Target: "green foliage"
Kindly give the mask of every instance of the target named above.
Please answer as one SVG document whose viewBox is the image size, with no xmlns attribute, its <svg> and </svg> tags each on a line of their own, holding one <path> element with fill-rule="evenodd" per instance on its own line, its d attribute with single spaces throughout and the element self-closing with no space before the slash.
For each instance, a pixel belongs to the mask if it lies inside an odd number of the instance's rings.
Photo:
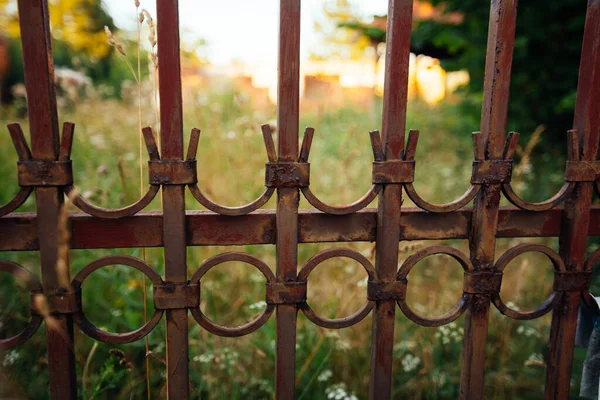
<svg viewBox="0 0 600 400">
<path fill-rule="evenodd" d="M 386 35 L 386 31 L 376 26 L 359 21 L 352 21 L 350 22 L 342 22 L 338 24 L 338 27 L 343 28 L 347 28 L 355 31 L 369 39 L 369 42 L 373 44 L 376 48 L 377 44 L 385 42 Z"/>
<path fill-rule="evenodd" d="M 53 38 L 52 42 L 54 63 L 57 68 L 67 68 L 78 71 L 90 78 L 95 85 L 104 85 L 110 89 L 110 93 L 119 96 L 122 82 L 134 79 L 123 58 L 107 41 L 104 26 L 108 27 L 119 39 L 125 50 L 129 61 L 133 65 L 137 65 L 137 40 L 134 33 L 125 32 L 121 33 L 115 25 L 113 19 L 104 9 L 100 0 L 83 1 L 79 0 L 63 0 L 49 3 Z M 3 96 L 11 100 L 11 88 L 16 84 L 24 82 L 22 56 L 17 13 L 8 13 L 2 17 L 6 22 L 6 31 L 8 38 L 10 64 L 6 78 L 0 83 Z M 141 71 L 142 79 L 148 75 L 148 52 L 142 47 L 141 52 Z M 17 10 L 13 0 L 0 0 L 0 9 Z"/>
<path fill-rule="evenodd" d="M 265 154 L 259 124 L 274 120 L 275 107 L 256 108 L 250 97 L 234 88 L 216 93 L 207 88 L 184 103 L 185 133 L 195 125 L 203 130 L 198 153 L 200 186 L 216 201 L 236 206 L 254 199 L 263 191 Z M 80 192 L 93 203 L 105 207 L 123 207 L 139 198 L 138 134 L 135 102 L 88 97 L 60 117 L 77 123 L 73 152 L 75 181 Z M 231 339 L 210 335 L 190 317 L 189 333 L 191 398 L 208 399 L 264 399 L 273 397 L 275 348 L 275 316 L 252 335 Z M 342 205 L 358 198 L 370 187 L 370 164 L 372 160 L 368 132 L 379 127 L 382 121 L 371 121 L 363 108 L 349 105 L 345 108 L 302 112 L 301 126 L 311 125 L 316 129 L 311 155 L 314 172 L 310 186 L 324 201 Z M 329 332 L 315 326 L 299 313 L 297 335 L 297 399 L 324 400 L 338 395 L 344 399 L 367 398 L 370 367 L 371 316 L 352 328 Z M 454 399 L 458 397 L 464 318 L 445 328 L 421 328 L 397 312 L 394 347 L 393 398 Z M 413 102 L 408 109 L 408 127 L 422 128 L 417 158 L 424 161 L 416 173 L 416 189 L 432 202 L 444 202 L 459 196 L 469 185 L 471 148 L 469 124 L 456 112 L 456 106 L 444 104 L 432 109 Z M 544 355 L 551 317 L 525 322 L 514 321 L 491 311 L 486 371 L 486 398 L 541 398 L 544 379 L 543 361 L 529 365 Z M 146 398 L 144 339 L 122 346 L 96 344 L 76 329 L 75 347 L 80 398 L 107 399 Z M 86 317 L 97 326 L 111 332 L 127 332 L 143 325 L 143 280 L 139 271 L 117 265 L 94 272 L 83 284 L 83 306 Z M 264 278 L 249 266 L 233 262 L 210 271 L 202 281 L 202 309 L 211 320 L 229 327 L 250 321 L 264 306 Z M 340 258 L 313 271 L 308 297 L 315 312 L 328 318 L 348 316 L 364 304 L 366 275 L 359 265 Z M 48 398 L 48 373 L 43 326 L 24 346 L 0 354 L 0 398 Z M 432 257 L 420 263 L 410 275 L 409 304 L 424 315 L 439 315 L 453 306 L 461 295 L 462 279 L 461 268 L 442 258 Z M 506 301 L 515 301 L 526 310 L 542 303 L 552 285 L 552 269 L 543 269 L 544 260 L 533 259 L 529 264 L 516 262 L 505 272 Z M 0 300 L 0 334 L 11 335 L 23 329 L 29 318 L 27 290 L 15 291 L 15 281 L 7 274 L 0 274 Z M 148 337 L 150 350 L 155 356 L 149 357 L 151 398 L 165 398 L 165 318 Z M 188 247 L 188 271 L 192 274 L 205 259 L 226 251 L 245 251 L 275 267 L 274 246 Z M 0 205 L 10 199 L 18 186 L 15 168 L 17 159 L 8 134 L 0 135 L 0 174 L 6 178 L 0 188 Z M 116 249 L 108 250 L 72 250 L 69 257 L 72 276 L 94 259 L 114 253 L 142 257 L 141 249 Z M 0 254 L 0 258 L 16 261 L 40 277 L 38 252 L 9 252 Z M 301 244 L 298 250 L 299 266 L 319 252 L 336 244 Z M 162 249 L 146 249 L 146 260 L 160 275 L 164 274 Z M 155 121 L 151 95 L 142 96 L 143 125 Z M 342 243 L 372 259 L 372 243 Z M 400 244 L 401 260 L 427 243 Z M 582 358 L 576 354 L 573 383 L 576 392 L 580 376 Z M 498 240 L 498 255 L 517 243 Z M 33 195 L 19 211 L 36 211 Z M 0 126 L 15 119 L 15 114 L 0 114 Z M 153 313 L 151 284 L 147 282 L 149 316 Z M 447 243 L 468 252 L 465 240 Z M 187 209 L 199 208 L 188 192 Z M 159 197 L 149 207 L 150 211 L 160 209 Z M 543 243 L 556 247 L 556 241 L 544 239 Z M 116 349 L 123 351 L 127 361 L 123 362 Z M 19 119 L 27 133 L 28 122 Z M 301 208 L 310 206 L 302 199 Z M 266 208 L 275 207 L 272 199 Z M 403 206 L 413 206 L 408 199 Z"/>
<path fill-rule="evenodd" d="M 542 0 L 533 0 L 521 4 L 518 11 L 509 108 L 508 129 L 528 135 L 539 125 L 547 126 L 549 140 L 542 143 L 545 151 L 554 147 L 563 133 L 571 129 L 585 16 L 585 3 L 577 0 L 567 0 L 559 2 L 549 2 Z M 472 77 L 468 90 L 469 96 L 463 107 L 463 114 L 475 121 L 479 120 L 483 87 L 489 13 L 489 2 L 474 0 L 431 0 L 434 5 L 444 4 L 446 12 L 460 12 L 464 18 L 462 24 L 456 25 L 427 21 L 418 22 L 413 31 L 412 40 L 416 49 L 429 44 L 445 49 L 454 58 L 442 60 L 443 67 L 449 70 L 467 69 Z"/>
</svg>

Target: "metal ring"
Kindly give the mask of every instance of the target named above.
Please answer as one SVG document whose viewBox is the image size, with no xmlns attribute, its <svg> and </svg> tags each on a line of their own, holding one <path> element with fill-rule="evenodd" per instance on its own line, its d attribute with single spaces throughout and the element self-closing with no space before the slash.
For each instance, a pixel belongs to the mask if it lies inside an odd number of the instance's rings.
<svg viewBox="0 0 600 400">
<path fill-rule="evenodd" d="M 468 272 L 473 271 L 473 267 L 470 261 L 466 255 L 460 251 L 450 246 L 432 246 L 419 251 L 407 258 L 401 267 L 398 273 L 397 280 L 408 282 L 407 277 L 414 266 L 423 259 L 429 256 L 437 254 L 444 254 L 450 256 L 459 262 L 464 271 Z M 458 302 L 449 312 L 437 317 L 424 317 L 414 312 L 406 302 L 406 298 L 397 301 L 399 307 L 408 318 L 419 325 L 432 327 L 444 325 L 453 321 L 460 317 L 466 309 L 471 299 L 471 295 L 463 292 L 461 299 Z"/>
<path fill-rule="evenodd" d="M 441 204 L 433 204 L 426 201 L 421 197 L 418 194 L 412 183 L 405 183 L 404 187 L 408 197 L 420 208 L 428 212 L 441 213 L 455 211 L 462 208 L 475 198 L 480 189 L 481 185 L 471 185 L 461 197 L 449 203 Z"/>
<path fill-rule="evenodd" d="M 275 188 L 266 188 L 262 195 L 260 195 L 257 199 L 246 205 L 237 207 L 229 207 L 220 205 L 209 199 L 203 194 L 197 184 L 188 185 L 189 189 L 193 196 L 201 205 L 218 214 L 230 216 L 238 216 L 248 214 L 260 208 L 269 201 L 275 191 Z"/>
<path fill-rule="evenodd" d="M 267 322 L 274 310 L 275 306 L 268 303 L 262 313 L 252 320 L 240 326 L 234 327 L 227 327 L 219 325 L 210 320 L 202 311 L 200 307 L 196 308 L 190 309 L 192 315 L 197 322 L 206 330 L 211 333 L 219 336 L 232 337 L 238 337 L 246 335 L 255 331 Z M 265 277 L 268 282 L 274 282 L 275 278 L 274 274 L 265 263 L 250 254 L 238 252 L 228 252 L 210 258 L 203 263 L 193 275 L 190 282 L 192 283 L 199 282 L 202 277 L 211 269 L 217 265 L 226 262 L 233 261 L 237 261 L 252 265 L 258 269 Z"/>
<path fill-rule="evenodd" d="M 86 318 L 83 309 L 74 315 L 74 320 L 81 330 L 83 332 L 90 337 L 101 342 L 112 344 L 126 344 L 141 339 L 154 329 L 162 317 L 163 310 L 156 310 L 151 318 L 141 327 L 133 331 L 125 333 L 114 333 L 104 331 L 98 328 Z M 85 279 L 93 272 L 106 266 L 115 265 L 125 265 L 136 269 L 146 275 L 155 287 L 164 283 L 158 273 L 146 263 L 139 259 L 129 256 L 108 256 L 96 260 L 84 267 L 75 277 L 72 282 L 73 289 L 76 290 L 80 289 Z"/>
<path fill-rule="evenodd" d="M 322 252 L 312 257 L 304 266 L 300 271 L 298 278 L 299 281 L 307 281 L 310 274 L 318 265 L 327 260 L 332 258 L 339 257 L 349 258 L 356 261 L 363 266 L 368 275 L 369 282 L 377 279 L 376 270 L 368 259 L 359 253 L 349 249 L 331 249 Z M 348 327 L 356 324 L 365 318 L 371 311 L 375 305 L 375 301 L 368 300 L 358 311 L 351 315 L 346 317 L 334 319 L 329 319 L 323 318 L 317 315 L 306 302 L 300 304 L 300 308 L 306 317 L 315 324 L 322 327 L 332 329 L 339 329 Z"/>
<path fill-rule="evenodd" d="M 34 187 L 20 187 L 16 195 L 7 203 L 1 206 L 0 207 L 0 217 L 4 216 L 9 214 L 18 208 L 27 200 L 31 193 Z"/>
<path fill-rule="evenodd" d="M 302 187 L 301 190 L 308 202 L 318 210 L 328 214 L 337 215 L 345 215 L 354 213 L 368 206 L 378 195 L 382 188 L 382 185 L 378 184 L 372 185 L 364 196 L 354 202 L 344 206 L 331 206 L 321 201 L 310 189 L 310 187 Z"/>
<path fill-rule="evenodd" d="M 0 272 L 8 272 L 26 284 L 27 288 L 33 293 L 42 293 L 43 289 L 39 279 L 34 275 L 23 267 L 13 262 L 2 260 L 0 260 Z M 25 343 L 37 330 L 43 320 L 42 316 L 32 314 L 29 323 L 22 332 L 12 337 L 4 339 L 0 339 L 0 349 L 8 349 Z"/>
<path fill-rule="evenodd" d="M 566 271 L 565 265 L 559 255 L 554 251 L 546 246 L 535 244 L 520 244 L 506 251 L 498 260 L 495 265 L 494 270 L 502 273 L 507 265 L 518 256 L 527 252 L 537 252 L 545 254 L 552 263 L 555 271 L 564 272 Z M 508 307 L 502 300 L 499 293 L 493 294 L 492 299 L 493 303 L 502 314 L 517 320 L 528 320 L 538 318 L 544 315 L 553 309 L 558 303 L 561 297 L 559 294 L 553 291 L 547 299 L 538 307 L 532 311 L 526 312 L 517 311 Z"/>
</svg>

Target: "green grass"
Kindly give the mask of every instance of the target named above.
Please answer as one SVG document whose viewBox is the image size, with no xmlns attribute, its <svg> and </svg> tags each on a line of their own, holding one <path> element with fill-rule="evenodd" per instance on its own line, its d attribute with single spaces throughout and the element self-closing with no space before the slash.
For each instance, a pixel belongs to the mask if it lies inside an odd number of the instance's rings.
<svg viewBox="0 0 600 400">
<path fill-rule="evenodd" d="M 192 126 L 203 129 L 198 153 L 199 185 L 213 200 L 228 205 L 242 205 L 262 194 L 266 157 L 259 124 L 276 119 L 275 107 L 260 109 L 234 91 L 219 93 L 187 95 L 184 112 L 186 141 Z M 75 108 L 61 108 L 60 118 L 77 123 L 73 155 L 75 181 L 81 193 L 98 205 L 117 208 L 135 201 L 139 195 L 137 104 L 91 97 L 79 102 Z M 272 399 L 274 390 L 275 328 L 273 316 L 259 331 L 240 339 L 217 338 L 202 329 L 190 317 L 190 389 L 194 398 L 229 399 Z M 367 132 L 379 128 L 381 121 L 371 121 L 363 108 L 350 106 L 339 109 L 302 110 L 301 127 L 309 125 L 316 129 L 311 155 L 311 189 L 322 199 L 337 205 L 358 199 L 369 188 L 372 156 Z M 297 333 L 297 395 L 299 399 L 368 398 L 371 323 L 370 316 L 357 325 L 340 331 L 329 331 L 313 326 L 300 312 Z M 464 316 L 446 328 L 422 328 L 411 322 L 398 311 L 394 347 L 393 398 L 449 399 L 458 397 Z M 468 187 L 472 159 L 471 134 L 478 127 L 465 124 L 452 104 L 431 108 L 412 102 L 408 115 L 408 127 L 422 130 L 417 153 L 416 187 L 424 198 L 433 202 L 451 201 Z M 497 399 L 513 398 L 532 399 L 543 397 L 544 366 L 535 360 L 544 356 L 549 335 L 550 315 L 534 321 L 518 322 L 502 316 L 493 308 L 491 312 L 486 365 L 486 398 Z M 109 399 L 146 398 L 144 339 L 125 346 L 96 345 L 76 329 L 76 352 L 80 398 Z M 84 312 L 97 325 L 116 333 L 131 330 L 143 325 L 142 275 L 122 266 L 96 271 L 83 288 Z M 231 326 L 245 322 L 258 312 L 264 296 L 264 279 L 248 266 L 228 263 L 210 271 L 203 279 L 201 307 L 213 321 Z M 364 272 L 357 263 L 335 259 L 325 263 L 312 273 L 308 296 L 310 305 L 322 316 L 350 315 L 365 301 Z M 44 328 L 25 345 L 1 355 L 0 397 L 48 398 L 48 379 Z M 440 315 L 459 299 L 462 282 L 460 266 L 444 257 L 432 257 L 420 263 L 410 275 L 409 304 L 424 315 Z M 501 296 L 527 310 L 541 303 L 551 290 L 552 272 L 548 262 L 535 256 L 522 256 L 507 269 Z M 13 280 L 2 273 L 0 284 L 0 321 L 3 334 L 15 334 L 27 322 L 28 295 L 23 290 L 15 297 Z M 164 320 L 149 336 L 149 348 L 157 357 L 149 357 L 152 398 L 165 398 L 165 331 Z M 190 276 L 206 258 L 226 251 L 241 250 L 256 256 L 275 269 L 274 246 L 238 246 L 234 247 L 188 248 L 188 268 Z M 16 157 L 6 130 L 0 136 L 0 204 L 9 200 L 16 190 Z M 93 259 L 110 254 L 126 254 L 141 257 L 141 249 L 118 249 L 110 250 L 74 250 L 69 253 L 73 275 Z M 338 246 L 349 247 L 373 259 L 373 243 L 305 244 L 299 245 L 299 267 L 319 251 Z M 39 276 L 39 257 L 35 252 L 1 253 L 0 258 L 17 261 Z M 146 261 L 162 274 L 164 269 L 161 249 L 147 249 Z M 401 261 L 420 248 L 439 242 L 400 243 Z M 144 97 L 144 124 L 153 124 L 155 116 L 149 94 Z M 572 392 L 577 393 L 582 355 L 577 349 Z M 128 371 L 109 350 L 117 348 L 123 350 L 132 367 Z M 497 256 L 523 240 L 503 239 L 498 241 Z M 27 122 L 7 110 L 0 117 L 1 124 L 18 119 L 28 131 Z M 540 197 L 553 190 L 555 179 L 534 194 Z M 446 242 L 468 253 L 466 240 Z M 186 205 L 189 210 L 201 208 L 188 193 Z M 35 211 L 33 197 L 19 211 Z M 555 239 L 537 240 L 556 248 Z M 160 209 L 159 195 L 149 209 Z M 275 207 L 273 198 L 266 207 Z M 310 207 L 304 199 L 300 207 Z M 146 300 L 152 313 L 151 298 Z"/>
</svg>

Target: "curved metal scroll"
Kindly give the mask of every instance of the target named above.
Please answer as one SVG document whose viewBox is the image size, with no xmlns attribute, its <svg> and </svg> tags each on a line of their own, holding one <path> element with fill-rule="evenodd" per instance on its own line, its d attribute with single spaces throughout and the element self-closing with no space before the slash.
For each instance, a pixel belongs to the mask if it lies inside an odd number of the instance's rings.
<svg viewBox="0 0 600 400">
<path fill-rule="evenodd" d="M 318 198 L 311 190 L 309 186 L 302 187 L 301 189 L 307 201 L 315 208 L 325 213 L 336 215 L 344 215 L 354 213 L 368 206 L 378 195 L 382 188 L 381 184 L 373 184 L 368 190 L 366 194 L 356 201 L 344 206 L 333 206 L 325 203 Z M 314 132 L 313 128 L 308 127 L 305 131 L 303 141 L 299 158 L 299 162 L 308 162 Z M 381 145 L 380 137 L 378 132 L 372 131 L 370 135 L 375 161 L 384 161 L 384 157 Z"/>
<path fill-rule="evenodd" d="M 8 124 L 7 126 L 17 153 L 19 161 L 26 161 L 31 159 L 31 154 L 20 125 L 19 123 Z M 22 205 L 27 200 L 33 189 L 32 187 L 26 187 L 20 186 L 19 190 L 15 196 L 7 203 L 1 206 L 0 207 L 0 217 L 4 216 L 12 212 Z"/>
<path fill-rule="evenodd" d="M 505 196 L 512 204 L 521 209 L 531 211 L 544 211 L 549 210 L 564 202 L 575 187 L 575 182 L 565 182 L 559 191 L 554 196 L 547 200 L 542 202 L 528 202 L 522 199 L 516 194 L 509 181 L 502 184 L 502 190 Z M 580 159 L 578 139 L 578 134 L 577 130 L 570 130 L 568 133 L 568 157 L 569 161 L 579 161 Z M 514 151 L 514 146 L 507 152 L 505 152 L 504 158 L 507 159 L 512 158 Z"/>
<path fill-rule="evenodd" d="M 252 212 L 260 208 L 269 201 L 276 188 L 269 187 L 255 200 L 250 203 L 243 206 L 235 207 L 230 207 L 219 205 L 205 196 L 200 189 L 197 184 L 190 184 L 189 187 L 191 193 L 198 202 L 209 210 L 222 215 L 235 216 L 244 215 Z M 270 126 L 264 123 L 261 128 L 269 162 L 276 162 L 276 154 Z M 191 160 L 195 159 L 200 135 L 200 130 L 194 128 L 191 133 L 190 146 L 189 144 L 187 159 Z"/>
<path fill-rule="evenodd" d="M 114 209 L 110 209 L 96 206 L 88 202 L 79 194 L 73 197 L 72 203 L 81 210 L 93 216 L 108 219 L 116 219 L 133 215 L 144 209 L 154 199 L 160 188 L 160 185 L 150 185 L 146 194 L 135 203 L 126 207 Z M 73 138 L 74 130 L 74 124 L 66 122 L 63 126 L 63 130 L 59 160 L 65 161 L 69 160 Z M 160 156 L 151 127 L 145 127 L 142 131 L 148 153 L 150 160 L 156 161 L 160 160 Z M 64 188 L 64 193 L 71 197 L 76 193 L 75 187 L 71 185 Z"/>
<path fill-rule="evenodd" d="M 482 186 L 478 184 L 472 184 L 462 196 L 451 202 L 443 204 L 435 204 L 425 201 L 417 192 L 412 183 L 406 183 L 404 186 L 408 197 L 420 208 L 426 211 L 437 213 L 441 213 L 455 211 L 463 207 L 473 200 Z M 474 132 L 473 136 L 474 156 L 475 160 L 484 160 L 484 139 L 481 132 Z M 410 131 L 414 138 L 411 145 L 411 134 L 409 136 L 406 154 L 406 160 L 414 160 L 419 131 Z"/>
</svg>

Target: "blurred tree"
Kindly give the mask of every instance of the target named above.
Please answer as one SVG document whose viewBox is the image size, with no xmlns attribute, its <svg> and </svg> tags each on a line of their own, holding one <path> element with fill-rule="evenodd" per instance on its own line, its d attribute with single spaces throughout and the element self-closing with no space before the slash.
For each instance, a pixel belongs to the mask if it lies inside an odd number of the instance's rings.
<svg viewBox="0 0 600 400">
<path fill-rule="evenodd" d="M 576 90 L 586 3 L 578 0 L 565 0 L 558 2 L 550 2 L 543 0 L 531 0 L 521 5 L 518 11 L 512 73 L 508 128 L 528 135 L 538 126 L 545 125 L 548 130 L 546 137 L 559 138 L 571 127 Z M 442 60 L 443 67 L 448 70 L 468 69 L 471 77 L 465 104 L 465 115 L 471 117 L 474 122 L 479 121 L 483 86 L 489 12 L 489 2 L 477 0 L 430 0 L 433 5 L 443 5 L 445 14 L 458 13 L 463 16 L 461 24 L 431 20 L 417 22 L 413 30 L 412 40 L 416 48 L 432 45 L 446 50 L 451 57 Z"/>
<path fill-rule="evenodd" d="M 531 0 L 519 7 L 512 74 L 508 129 L 518 131 L 526 136 L 534 131 L 537 126 L 545 125 L 548 131 L 545 137 L 560 138 L 564 132 L 572 127 L 573 108 L 575 99 L 586 3 L 578 0 L 564 0 L 560 2 L 548 2 L 544 0 Z M 469 118 L 474 126 L 478 124 L 481 108 L 489 12 L 489 1 L 471 0 L 430 0 L 429 2 L 415 1 L 413 16 L 414 25 L 411 43 L 411 51 L 441 59 L 443 67 L 448 71 L 467 69 L 472 79 L 464 92 L 463 117 Z M 386 17 L 359 18 L 351 0 L 336 0 L 328 2 L 325 8 L 325 15 L 330 27 L 323 23 L 317 24 L 317 30 L 324 33 L 329 42 L 339 46 L 345 43 L 351 54 L 365 56 L 365 51 L 385 41 Z M 553 144 L 559 139 L 541 142 Z"/>
<path fill-rule="evenodd" d="M 104 9 L 101 0 L 49 0 L 50 19 L 53 38 L 53 51 L 55 65 L 80 70 L 97 82 L 104 81 L 111 83 L 114 79 L 111 75 L 111 55 L 114 49 L 108 45 L 104 31 L 104 25 L 109 26 L 113 32 L 117 30 L 111 17 Z M 18 9 L 16 0 L 0 0 L 0 26 L 8 37 L 10 66 L 7 77 L 3 82 L 4 92 L 10 94 L 8 88 L 24 79 L 21 64 L 20 29 L 18 19 Z"/>
<path fill-rule="evenodd" d="M 371 41 L 368 36 L 363 35 L 355 29 L 355 25 L 365 23 L 358 15 L 358 11 L 351 0 L 328 0 L 323 6 L 323 14 L 320 20 L 316 20 L 315 25 L 315 31 L 322 37 L 322 45 L 318 51 L 313 51 L 311 58 L 316 60 L 333 59 L 355 60 L 370 56 L 373 50 Z"/>
<path fill-rule="evenodd" d="M 113 19 L 104 9 L 101 0 L 49 0 L 50 18 L 53 37 L 66 43 L 74 52 L 83 52 L 89 57 L 92 62 L 108 57 L 111 51 L 104 32 L 104 26 L 108 26 L 111 30 L 115 30 Z"/>
<path fill-rule="evenodd" d="M 103 9 L 102 0 L 49 0 L 50 19 L 53 38 L 65 43 L 73 52 L 84 52 L 93 62 L 107 57 L 112 50 L 105 39 L 104 30 L 105 25 L 114 30 L 116 30 L 112 17 Z M 18 10 L 16 0 L 0 0 L 0 24 L 10 37 L 19 37 Z"/>
</svg>

